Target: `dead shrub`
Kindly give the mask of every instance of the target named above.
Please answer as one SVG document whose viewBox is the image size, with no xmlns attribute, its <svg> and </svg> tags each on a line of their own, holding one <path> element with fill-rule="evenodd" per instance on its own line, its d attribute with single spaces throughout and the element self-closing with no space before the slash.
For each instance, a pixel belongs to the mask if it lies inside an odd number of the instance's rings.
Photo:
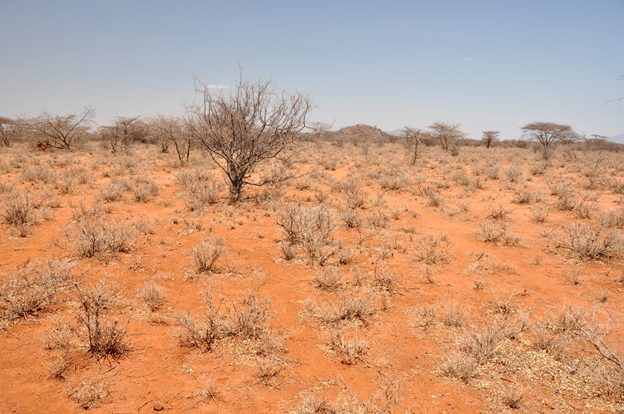
<svg viewBox="0 0 624 414">
<path fill-rule="evenodd" d="M 31 194 L 27 192 L 20 194 L 14 194 L 7 196 L 2 199 L 2 204 L 3 210 L 2 217 L 7 224 L 18 229 L 20 236 L 25 237 L 28 233 L 30 226 L 34 225 L 37 219 L 36 210 L 41 207 L 42 201 Z"/>
<path fill-rule="evenodd" d="M 133 191 L 133 197 L 136 202 L 147 203 L 157 195 L 159 194 L 160 188 L 155 182 L 148 178 L 136 178 L 134 185 L 136 187 Z"/>
<path fill-rule="evenodd" d="M 466 383 L 477 376 L 477 372 L 478 364 L 475 358 L 470 355 L 468 355 L 461 353 L 455 353 L 445 358 L 445 359 L 440 368 L 442 374 L 447 377 L 454 378 Z"/>
<path fill-rule="evenodd" d="M 152 312 L 158 309 L 164 302 L 164 295 L 161 287 L 157 286 L 152 282 L 145 282 L 144 287 L 139 291 L 138 295 L 139 299 L 143 301 L 148 307 Z"/>
<path fill-rule="evenodd" d="M 516 236 L 514 236 L 507 233 L 507 229 L 505 225 L 501 223 L 496 223 L 488 221 L 482 221 L 480 224 L 480 229 L 475 232 L 476 238 L 487 243 L 497 244 L 504 243 L 505 245 L 514 246 L 520 243 L 520 239 Z"/>
<path fill-rule="evenodd" d="M 319 310 L 319 315 L 320 319 L 329 324 L 337 324 L 349 322 L 358 321 L 368 326 L 368 318 L 374 314 L 374 295 L 362 295 L 360 296 L 342 296 L 337 300 L 324 305 Z"/>
<path fill-rule="evenodd" d="M 336 188 L 340 193 L 343 201 L 347 209 L 353 210 L 366 207 L 368 195 L 362 188 L 362 184 L 357 180 L 353 178 L 350 178 L 344 182 L 337 183 Z"/>
<path fill-rule="evenodd" d="M 455 243 L 451 242 L 447 235 L 444 235 L 439 238 L 432 236 L 428 236 L 417 239 L 417 247 L 415 253 L 415 259 L 426 264 L 430 264 L 447 263 L 451 261 L 448 256 Z"/>
<path fill-rule="evenodd" d="M 347 337 L 343 332 L 338 331 L 331 335 L 329 343 L 329 348 L 340 360 L 341 364 L 351 365 L 355 364 L 359 361 L 364 361 L 364 357 L 369 349 L 367 341 L 361 339 L 356 336 L 352 338 Z"/>
<path fill-rule="evenodd" d="M 468 326 L 469 322 L 469 317 L 466 310 L 464 308 L 463 304 L 456 302 L 454 303 L 447 303 L 443 308 L 443 315 L 444 315 L 442 319 L 445 325 L 452 327 L 464 327 Z"/>
<path fill-rule="evenodd" d="M 66 243 L 64 247 L 59 241 L 53 240 L 56 245 L 68 251 L 74 256 L 78 258 L 95 258 L 104 259 L 108 254 L 123 253 L 127 253 L 131 251 L 133 242 L 135 237 L 135 232 L 131 227 L 120 224 L 120 221 L 112 222 L 102 219 L 87 218 L 67 225 L 60 229 L 60 234 Z"/>
<path fill-rule="evenodd" d="M 59 300 L 58 295 L 69 287 L 73 280 L 72 273 L 73 265 L 51 259 L 47 260 L 30 259 L 13 270 L 7 282 L 0 285 L 0 319 L 9 322 L 21 318 L 38 314 L 45 311 L 53 304 Z"/>
<path fill-rule="evenodd" d="M 218 259 L 226 253 L 227 251 L 223 237 L 216 237 L 207 241 L 203 241 L 197 245 L 192 250 L 188 251 L 188 255 L 197 273 L 209 273 L 215 270 L 215 265 Z"/>
<path fill-rule="evenodd" d="M 114 318 L 108 315 L 109 311 L 116 305 L 116 294 L 113 289 L 102 280 L 87 291 L 82 291 L 76 286 L 78 292 L 76 299 L 81 308 L 81 314 L 77 316 L 77 321 L 82 329 L 81 336 L 86 340 L 89 350 L 97 360 L 108 357 L 117 359 L 123 355 L 128 348 L 128 344 L 126 338 L 128 322 L 121 324 L 121 318 Z"/>
<path fill-rule="evenodd" d="M 548 215 L 549 214 L 542 209 L 534 208 L 531 211 L 529 218 L 530 218 L 531 222 L 538 224 L 546 222 Z"/>
<path fill-rule="evenodd" d="M 486 218 L 494 220 L 503 220 L 507 219 L 509 214 L 513 212 L 515 210 L 510 210 L 506 208 L 499 204 L 499 206 L 497 207 L 491 205 L 487 207 L 486 208 L 487 215 Z"/>
<path fill-rule="evenodd" d="M 97 405 L 99 401 L 109 396 L 110 392 L 107 382 L 103 379 L 95 380 L 89 377 L 83 379 L 78 383 L 67 388 L 67 392 L 68 396 L 76 401 L 80 406 L 82 408 L 86 410 L 92 408 Z"/>
<path fill-rule="evenodd" d="M 327 206 L 321 205 L 315 207 L 307 208 L 295 205 L 289 205 L 278 215 L 277 222 L 290 244 L 301 246 L 305 252 L 310 262 L 322 265 L 326 263 L 329 258 L 335 254 L 336 250 L 331 244 L 333 241 L 333 234 L 335 227 L 333 217 Z"/>
<path fill-rule="evenodd" d="M 343 275 L 341 270 L 336 267 L 332 266 L 328 266 L 315 272 L 314 282 L 317 287 L 324 290 L 333 291 L 338 290 L 342 285 L 342 281 Z"/>
<path fill-rule="evenodd" d="M 593 227 L 584 223 L 575 223 L 570 225 L 564 226 L 564 231 L 568 234 L 559 237 L 551 233 L 548 237 L 553 241 L 556 247 L 569 251 L 573 256 L 582 261 L 586 261 L 609 260 L 621 257 L 624 250 L 624 240 L 619 232 L 612 228 L 608 228 L 603 225 Z"/>
</svg>

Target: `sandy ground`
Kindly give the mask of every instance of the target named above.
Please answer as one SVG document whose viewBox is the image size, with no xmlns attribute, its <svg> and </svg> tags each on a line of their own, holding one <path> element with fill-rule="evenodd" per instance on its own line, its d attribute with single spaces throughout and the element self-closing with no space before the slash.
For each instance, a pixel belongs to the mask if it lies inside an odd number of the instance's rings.
<svg viewBox="0 0 624 414">
<path fill-rule="evenodd" d="M 588 339 L 598 338 L 617 355 L 621 347 L 622 275 L 622 246 L 612 254 L 583 257 L 563 243 L 567 225 L 579 223 L 595 230 L 605 223 L 604 214 L 624 217 L 617 183 L 624 181 L 624 160 L 621 154 L 585 152 L 558 154 L 547 164 L 529 149 L 465 148 L 457 158 L 428 147 L 416 166 L 407 165 L 402 146 L 338 147 L 327 143 L 308 147 L 296 166 L 309 174 L 276 187 L 248 188 L 243 202 L 229 205 L 224 187 L 219 201 L 192 212 L 178 174 L 204 169 L 218 182 L 220 173 L 197 152 L 190 166 L 178 167 L 173 154 L 158 154 L 155 148 L 138 147 L 123 155 L 109 154 L 95 146 L 78 152 L 35 152 L 19 146 L 0 151 L 2 201 L 27 193 L 39 203 L 29 224 L 21 230 L 5 222 L 0 229 L 3 328 L 0 332 L 0 413 L 70 413 L 88 410 L 97 413 L 197 412 L 274 413 L 335 412 L 466 413 L 499 412 L 598 413 L 623 411 L 621 382 L 624 368 L 600 355 Z M 181 314 L 204 320 L 209 307 L 200 295 L 210 292 L 225 318 L 247 308 L 250 291 L 258 300 L 270 299 L 266 322 L 259 323 L 260 338 L 231 335 L 216 339 L 211 350 L 184 345 L 179 338 Z M 117 320 L 126 329 L 123 352 L 98 358 L 89 349 L 79 297 L 103 280 L 117 300 L 101 312 L 103 320 Z M 321 264 L 300 245 L 290 246 L 296 257 L 287 259 L 279 246 L 290 247 L 279 223 L 288 205 L 312 209 L 324 202 L 336 228 L 319 249 L 330 256 Z M 22 316 L 8 315 L 12 282 L 18 274 L 29 276 L 46 261 L 72 266 L 73 280 L 60 288 L 49 305 Z M 85 258 L 75 252 L 78 235 L 63 236 L 85 220 L 127 228 L 130 248 Z M 210 272 L 198 272 L 192 261 L 192 249 L 221 237 L 227 250 Z M 370 301 L 364 315 L 331 320 L 331 307 L 353 298 Z M 344 183 L 360 183 L 365 204 L 352 210 L 346 206 Z M 152 312 L 144 302 L 140 291 L 150 284 L 160 289 L 165 301 Z M 128 187 L 117 201 L 107 202 L 100 197 L 111 181 L 127 180 Z M 496 343 L 485 357 L 474 346 L 489 328 Z M 158 185 L 157 191 L 145 201 L 137 201 L 133 191 L 147 186 L 146 179 Z M 342 279 L 332 287 L 320 287 L 316 280 L 328 272 L 338 272 Z M 483 236 L 483 225 L 506 230 L 495 242 Z M 602 227 L 620 238 L 624 218 Z M 343 218 L 348 213 L 362 221 L 349 228 Z M 343 348 L 330 341 L 341 334 Z M 528 194 L 526 203 L 518 202 L 523 192 Z M 454 373 L 464 366 L 465 378 Z M 534 217 L 547 213 L 544 223 Z"/>
</svg>

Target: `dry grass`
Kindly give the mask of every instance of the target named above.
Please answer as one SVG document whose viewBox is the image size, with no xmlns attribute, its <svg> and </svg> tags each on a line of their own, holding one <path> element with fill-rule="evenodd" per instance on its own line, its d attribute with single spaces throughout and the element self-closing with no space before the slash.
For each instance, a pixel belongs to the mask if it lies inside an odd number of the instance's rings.
<svg viewBox="0 0 624 414">
<path fill-rule="evenodd" d="M 220 237 L 216 237 L 207 241 L 203 241 L 190 250 L 188 251 L 188 255 L 194 268 L 197 273 L 209 273 L 214 271 L 217 260 L 227 252 L 227 249 L 225 245 L 224 239 Z"/>
</svg>

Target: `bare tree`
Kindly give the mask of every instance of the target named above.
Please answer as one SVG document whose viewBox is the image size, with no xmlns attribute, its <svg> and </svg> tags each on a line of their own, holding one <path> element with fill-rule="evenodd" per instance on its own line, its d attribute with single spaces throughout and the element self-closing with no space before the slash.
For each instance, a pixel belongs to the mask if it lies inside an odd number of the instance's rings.
<svg viewBox="0 0 624 414">
<path fill-rule="evenodd" d="M 458 140 L 463 138 L 467 135 L 459 129 L 461 125 L 456 123 L 437 121 L 430 125 L 428 128 L 432 130 L 431 135 L 438 141 L 445 152 L 448 152 L 450 148 L 457 145 Z"/>
<path fill-rule="evenodd" d="M 486 146 L 487 149 L 489 149 L 493 143 L 499 140 L 499 137 L 500 131 L 483 131 L 482 141 L 483 141 Z"/>
<path fill-rule="evenodd" d="M 147 131 L 140 118 L 141 117 L 116 117 L 111 126 L 104 126 L 100 128 L 100 136 L 108 145 L 113 153 L 117 153 L 132 142 L 140 141 L 144 139 L 147 134 Z"/>
<path fill-rule="evenodd" d="M 0 117 L 0 141 L 8 148 L 14 140 L 20 135 L 21 131 L 21 123 L 17 120 L 12 119 L 4 117 Z"/>
<path fill-rule="evenodd" d="M 290 177 L 266 173 L 255 181 L 252 176 L 261 162 L 272 159 L 282 159 L 286 149 L 301 138 L 301 131 L 306 128 L 309 115 L 313 107 L 313 103 L 309 94 L 299 93 L 290 94 L 284 91 L 278 91 L 272 81 L 259 80 L 255 82 L 242 79 L 242 74 L 233 89 L 225 89 L 215 92 L 196 78 L 196 90 L 200 96 L 199 102 L 187 106 L 186 122 L 192 135 L 207 150 L 210 157 L 224 172 L 229 186 L 231 202 L 239 201 L 244 185 L 260 186 L 285 180 Z"/>
<path fill-rule="evenodd" d="M 150 125 L 153 133 L 161 149 L 162 152 L 167 152 L 169 145 L 173 145 L 181 165 L 188 163 L 190 157 L 190 153 L 194 142 L 193 136 L 185 129 L 185 125 L 182 119 L 171 116 L 159 115 L 151 119 Z"/>
<path fill-rule="evenodd" d="M 53 148 L 70 150 L 78 146 L 84 139 L 88 135 L 95 112 L 89 107 L 85 107 L 81 114 L 72 114 L 63 116 L 51 114 L 45 111 L 36 117 L 23 120 L 25 126 L 33 132 L 35 136 L 42 142 Z"/>
<path fill-rule="evenodd" d="M 406 139 L 406 143 L 410 156 L 411 164 L 415 164 L 418 158 L 419 154 L 419 146 L 423 143 L 430 138 L 430 133 L 426 131 L 419 129 L 407 126 L 402 129 L 402 136 Z"/>
</svg>

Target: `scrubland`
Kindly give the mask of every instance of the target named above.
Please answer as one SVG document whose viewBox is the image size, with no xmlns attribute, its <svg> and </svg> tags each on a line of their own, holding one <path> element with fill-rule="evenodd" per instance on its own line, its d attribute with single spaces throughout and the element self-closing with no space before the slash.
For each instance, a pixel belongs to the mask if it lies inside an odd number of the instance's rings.
<svg viewBox="0 0 624 414">
<path fill-rule="evenodd" d="M 456 157 L 436 147 L 425 147 L 414 166 L 400 144 L 301 143 L 289 165 L 263 165 L 260 170 L 279 167 L 291 170 L 298 178 L 279 184 L 247 188 L 240 203 L 230 203 L 220 170 L 198 149 L 187 164 L 153 146 L 137 145 L 115 155 L 93 142 L 76 151 L 34 151 L 22 144 L 0 149 L 0 377 L 0 412 L 154 412 L 414 413 L 549 412 L 556 413 L 621 412 L 624 408 L 624 367 L 622 322 L 624 275 L 624 157 L 615 151 L 559 151 L 547 162 L 531 149 L 463 147 Z"/>
</svg>

